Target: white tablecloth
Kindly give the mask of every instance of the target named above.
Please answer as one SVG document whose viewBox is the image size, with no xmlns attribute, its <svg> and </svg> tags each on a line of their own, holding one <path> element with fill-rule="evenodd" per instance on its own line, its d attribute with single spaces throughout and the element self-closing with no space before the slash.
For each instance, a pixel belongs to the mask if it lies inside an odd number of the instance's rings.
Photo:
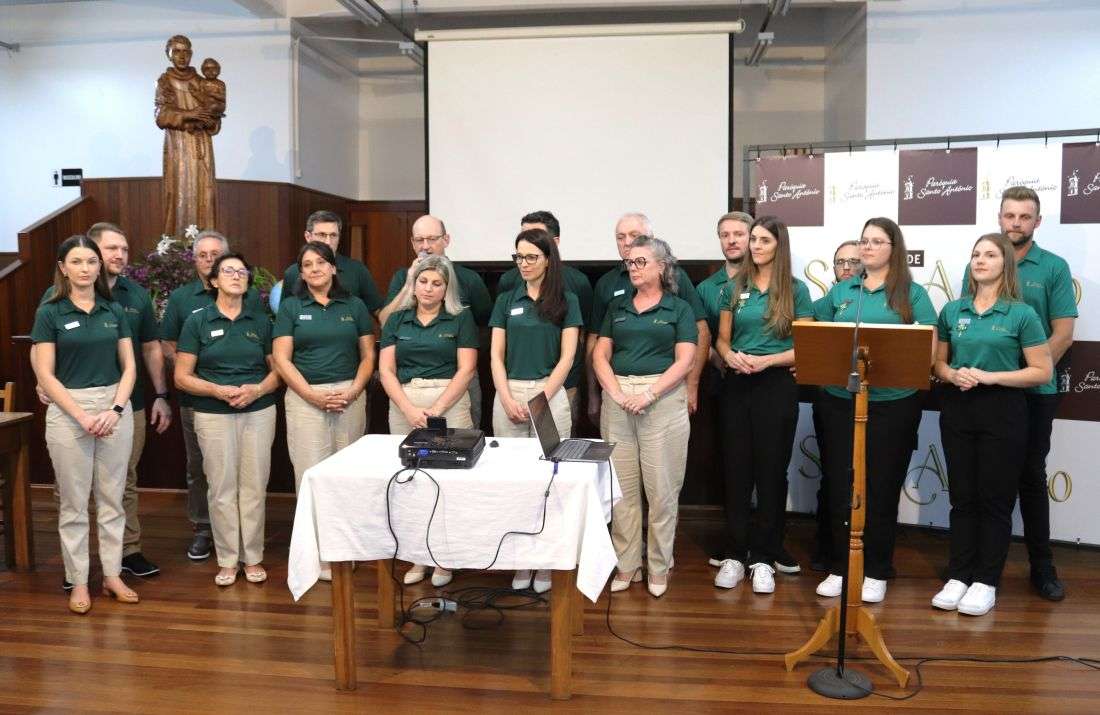
<svg viewBox="0 0 1100 715">
<path fill-rule="evenodd" d="M 370 434 L 306 471 L 300 486 L 288 563 L 288 584 L 296 601 L 316 583 L 322 561 L 368 561 L 392 558 L 396 547 L 387 522 L 387 484 L 401 465 L 396 452 L 403 436 Z M 439 497 L 429 539 L 436 562 L 447 568 L 482 569 L 488 566 L 503 535 L 510 531 L 537 532 L 541 525 L 545 492 L 553 471 L 553 464 L 540 459 L 539 441 L 528 438 L 498 438 L 499 448 L 486 447 L 475 469 L 426 469 L 439 484 Z M 617 560 L 607 527 L 613 505 L 622 495 L 610 464 L 561 462 L 546 502 L 545 527 L 538 536 L 510 535 L 504 541 L 493 569 L 578 569 L 577 588 L 595 602 Z M 437 490 L 429 478 L 418 472 L 409 483 L 390 485 L 389 503 L 392 527 L 399 543 L 397 558 L 411 563 L 433 564 L 424 539 Z M 411 469 L 401 475 L 402 481 L 412 474 Z"/>
</svg>

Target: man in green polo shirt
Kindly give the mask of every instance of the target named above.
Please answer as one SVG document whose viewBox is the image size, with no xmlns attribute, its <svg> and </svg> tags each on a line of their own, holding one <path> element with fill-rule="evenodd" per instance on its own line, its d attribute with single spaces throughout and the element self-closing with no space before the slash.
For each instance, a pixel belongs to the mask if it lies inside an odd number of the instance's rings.
<svg viewBox="0 0 1100 715">
<path fill-rule="evenodd" d="M 1068 263 L 1057 255 L 1041 248 L 1034 242 L 1034 233 L 1041 223 L 1040 200 L 1036 192 L 1028 187 L 1014 186 L 1003 190 L 998 217 L 999 230 L 1008 237 L 1015 249 L 1019 283 L 1024 301 L 1034 309 L 1043 325 L 1055 368 L 1049 383 L 1027 390 L 1029 421 L 1027 453 L 1019 484 L 1020 508 L 1031 569 L 1030 580 L 1041 596 L 1047 600 L 1061 601 L 1065 594 L 1064 586 L 1057 576 L 1050 544 L 1049 497 L 1047 487 L 1046 460 L 1049 451 L 1053 422 L 1060 400 L 1057 384 L 1057 365 L 1073 342 L 1075 320 L 1078 315 L 1075 292 Z M 969 283 L 969 266 L 962 282 L 964 294 Z"/>
<path fill-rule="evenodd" d="M 412 226 L 411 244 L 415 257 L 408 268 L 399 268 L 394 274 L 390 282 L 384 306 L 379 313 L 378 321 L 383 327 L 391 314 L 402 304 L 413 289 L 412 282 L 408 278 L 412 269 L 427 255 L 445 256 L 452 239 L 441 220 L 431 215 L 424 215 L 417 219 Z M 460 302 L 469 309 L 478 327 L 486 327 L 492 310 L 493 303 L 483 279 L 474 271 L 452 261 L 458 283 Z M 478 372 L 476 370 L 468 388 L 471 405 L 471 418 L 476 429 L 481 425 L 481 390 Z"/>
<path fill-rule="evenodd" d="M 174 370 L 176 345 L 187 317 L 214 302 L 208 279 L 209 272 L 218 257 L 229 251 L 228 240 L 215 230 L 201 231 L 193 242 L 192 249 L 196 275 L 194 280 L 176 289 L 170 294 L 161 323 L 161 342 L 166 368 L 170 372 Z M 185 446 L 188 494 L 188 513 L 194 529 L 194 535 L 186 553 L 191 560 L 200 561 L 209 557 L 213 545 L 207 497 L 208 487 L 202 464 L 202 456 L 194 429 L 194 411 L 191 396 L 181 390 L 177 395 L 180 407 L 181 424 Z M 263 305 L 256 289 L 251 286 L 244 298 L 245 310 L 263 312 Z"/>
<path fill-rule="evenodd" d="M 577 426 L 580 415 L 579 392 L 578 387 L 584 375 L 585 350 L 579 348 L 585 344 L 586 322 L 581 325 L 576 354 L 573 366 L 568 374 L 564 383 L 571 409 L 573 434 L 577 434 Z M 587 321 L 591 315 L 593 296 L 592 286 L 587 276 L 577 268 L 563 264 L 563 274 L 566 290 L 575 294 L 578 300 L 583 321 Z M 560 223 L 550 211 L 535 211 L 524 216 L 521 220 L 521 231 L 537 228 L 545 230 L 551 235 L 560 250 Z M 515 289 L 520 281 L 520 275 L 517 267 L 512 267 L 502 275 L 498 283 L 497 295 L 504 294 Z M 591 326 L 591 331 L 598 331 L 599 326 Z"/>
<path fill-rule="evenodd" d="M 342 287 L 352 295 L 360 298 L 373 316 L 383 307 L 383 301 L 369 269 L 361 262 L 338 253 L 343 223 L 339 215 L 330 211 L 315 211 L 307 220 L 304 235 L 305 242 L 318 241 L 325 243 L 331 247 L 336 257 L 337 275 Z M 293 295 L 299 276 L 299 269 L 296 262 L 286 268 L 284 272 L 282 295 L 287 296 Z"/>
<path fill-rule="evenodd" d="M 594 289 L 592 315 L 588 323 L 593 329 L 587 336 L 585 352 L 588 366 L 588 415 L 595 425 L 599 423 L 601 391 L 592 366 L 591 356 L 598 339 L 597 332 L 600 328 L 609 305 L 617 296 L 634 293 L 625 264 L 621 263 L 599 278 Z M 676 269 L 678 296 L 691 306 L 697 325 L 698 335 L 696 360 L 685 382 L 690 415 L 694 413 L 698 404 L 698 391 L 700 376 L 707 359 L 711 343 L 711 335 L 706 319 L 706 310 L 688 275 L 680 266 Z M 625 262 L 631 243 L 640 236 L 653 236 L 653 227 L 648 217 L 640 213 L 627 213 L 619 219 L 615 227 L 615 238 L 618 255 Z"/>
<path fill-rule="evenodd" d="M 124 275 L 128 263 L 129 249 L 127 239 L 122 229 L 113 223 L 99 222 L 90 227 L 86 234 L 99 246 L 113 300 L 122 308 L 135 345 L 141 349 L 134 349 L 137 379 L 130 401 L 133 412 L 134 432 L 125 488 L 122 501 L 125 514 L 122 556 L 122 570 L 137 576 L 147 577 L 159 574 L 161 569 L 143 556 L 138 511 L 137 469 L 144 447 L 146 434 L 145 373 L 153 386 L 156 396 L 149 408 L 149 423 L 158 434 L 165 432 L 171 424 L 172 413 L 167 401 L 167 386 L 154 309 L 148 292 Z M 38 387 L 38 396 L 44 404 L 49 404 L 49 397 Z M 44 303 L 53 293 L 52 285 L 41 297 Z"/>
</svg>

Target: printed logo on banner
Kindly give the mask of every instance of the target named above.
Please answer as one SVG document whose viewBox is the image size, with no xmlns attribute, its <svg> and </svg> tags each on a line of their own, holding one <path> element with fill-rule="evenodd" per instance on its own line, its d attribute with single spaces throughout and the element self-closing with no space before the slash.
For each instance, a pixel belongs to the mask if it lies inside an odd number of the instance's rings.
<svg viewBox="0 0 1100 715">
<path fill-rule="evenodd" d="M 830 203 L 834 204 L 841 201 L 848 202 L 863 202 L 892 197 L 896 192 L 895 187 L 881 182 L 871 182 L 856 180 L 844 185 L 830 184 L 829 189 L 829 195 Z"/>
<path fill-rule="evenodd" d="M 1049 181 L 1045 182 L 1039 176 L 1027 173 L 1006 175 L 996 186 L 988 177 L 983 178 L 980 185 L 980 197 L 983 200 L 998 199 L 1006 188 L 1019 186 L 1032 189 L 1040 195 L 1056 191 L 1058 187 Z"/>
<path fill-rule="evenodd" d="M 899 223 L 903 225 L 957 225 L 974 224 L 976 220 L 977 148 L 949 150 L 915 150 L 901 151 L 899 155 L 899 194 L 898 209 Z"/>
<path fill-rule="evenodd" d="M 1061 223 L 1100 223 L 1100 147 L 1094 142 L 1079 143 L 1063 144 L 1062 170 L 1063 176 L 1063 185 L 1061 205 Z"/>
<path fill-rule="evenodd" d="M 1073 345 L 1067 355 L 1060 362 L 1056 369 L 1058 390 L 1062 395 L 1057 414 L 1057 418 L 1086 421 L 1100 421 L 1100 342 L 1077 340 Z"/>
<path fill-rule="evenodd" d="M 907 265 L 912 268 L 915 267 L 924 267 L 925 263 L 925 250 L 907 250 Z"/>
<path fill-rule="evenodd" d="M 805 156 L 771 157 L 759 159 L 756 164 L 758 177 L 757 192 L 757 215 L 775 215 L 789 226 L 822 226 L 824 222 L 824 158 L 819 156 L 807 155 Z"/>
</svg>

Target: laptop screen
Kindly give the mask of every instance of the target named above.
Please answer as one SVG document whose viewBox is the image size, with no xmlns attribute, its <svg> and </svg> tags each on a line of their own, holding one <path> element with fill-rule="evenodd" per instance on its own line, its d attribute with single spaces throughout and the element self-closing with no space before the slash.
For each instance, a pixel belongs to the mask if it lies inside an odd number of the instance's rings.
<svg viewBox="0 0 1100 715">
<path fill-rule="evenodd" d="M 560 436 L 558 432 L 551 412 L 549 408 L 548 401 L 544 393 L 540 391 L 528 403 L 529 412 L 533 427 L 540 442 L 545 457 L 549 458 L 560 443 Z"/>
</svg>

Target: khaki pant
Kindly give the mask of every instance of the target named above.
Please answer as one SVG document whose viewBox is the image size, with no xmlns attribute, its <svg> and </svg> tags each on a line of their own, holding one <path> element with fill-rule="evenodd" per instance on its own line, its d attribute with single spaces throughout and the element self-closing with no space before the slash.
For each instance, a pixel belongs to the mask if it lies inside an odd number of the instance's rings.
<svg viewBox="0 0 1100 715">
<path fill-rule="evenodd" d="M 195 412 L 193 408 L 180 406 L 181 425 L 185 448 L 186 462 L 186 480 L 188 491 L 188 515 L 196 534 L 210 535 L 211 531 L 208 498 L 208 486 L 203 466 L 202 451 L 195 433 Z"/>
<path fill-rule="evenodd" d="M 77 421 L 51 403 L 46 412 L 46 443 L 57 478 L 60 500 L 58 527 L 67 580 L 76 586 L 87 585 L 89 570 L 89 496 L 95 492 L 100 562 L 105 577 L 118 576 L 121 570 L 122 544 L 125 521 L 122 505 L 133 435 L 133 412 L 128 402 L 113 434 L 107 437 L 95 437 L 86 433 Z M 70 397 L 87 413 L 96 414 L 112 407 L 117 385 L 69 390 Z"/>
<path fill-rule="evenodd" d="M 450 383 L 450 379 L 431 379 L 415 378 L 402 386 L 404 393 L 413 405 L 420 408 L 427 408 L 432 406 L 442 394 Z M 442 416 L 446 418 L 448 427 L 453 428 L 470 428 L 474 426 L 471 416 L 469 391 L 467 392 Z M 401 411 L 391 399 L 389 409 L 389 422 L 390 434 L 407 434 L 413 430 Z"/>
<path fill-rule="evenodd" d="M 520 424 L 512 422 L 505 411 L 501 402 L 499 392 L 494 399 L 493 416 L 493 434 L 498 437 L 535 437 L 530 419 Z M 561 439 L 570 438 L 572 431 L 572 420 L 569 400 L 565 390 L 560 388 L 549 401 L 549 407 Z M 533 397 L 544 390 L 547 380 L 516 380 L 508 379 L 508 387 L 513 399 L 524 405 Z"/>
<path fill-rule="evenodd" d="M 288 451 L 293 466 L 296 493 L 306 470 L 362 437 L 366 429 L 367 401 L 365 389 L 343 412 L 326 412 L 313 406 L 289 388 L 285 394 L 285 403 Z M 313 389 L 323 392 L 331 390 L 344 391 L 351 385 L 351 380 L 312 385 Z"/>
<path fill-rule="evenodd" d="M 659 575 L 667 572 L 672 562 L 680 490 L 684 482 L 690 427 L 685 386 L 682 382 L 639 415 L 627 414 L 604 391 L 601 410 L 601 432 L 605 440 L 617 443 L 611 457 L 622 491 L 622 500 L 614 507 L 612 537 L 619 560 L 619 571 L 632 573 L 642 565 L 641 490 L 643 486 L 649 506 L 647 562 L 650 574 Z M 627 395 L 640 394 L 657 381 L 659 375 L 644 376 L 616 376 L 623 391 Z"/>
<path fill-rule="evenodd" d="M 229 414 L 194 412 L 195 432 L 201 449 L 206 479 L 209 486 L 208 498 L 213 536 L 218 564 L 223 568 L 236 567 L 242 560 L 245 565 L 259 564 L 263 561 L 266 492 L 270 471 L 271 453 L 276 421 L 276 407 L 272 405 L 259 411 Z"/>
</svg>

